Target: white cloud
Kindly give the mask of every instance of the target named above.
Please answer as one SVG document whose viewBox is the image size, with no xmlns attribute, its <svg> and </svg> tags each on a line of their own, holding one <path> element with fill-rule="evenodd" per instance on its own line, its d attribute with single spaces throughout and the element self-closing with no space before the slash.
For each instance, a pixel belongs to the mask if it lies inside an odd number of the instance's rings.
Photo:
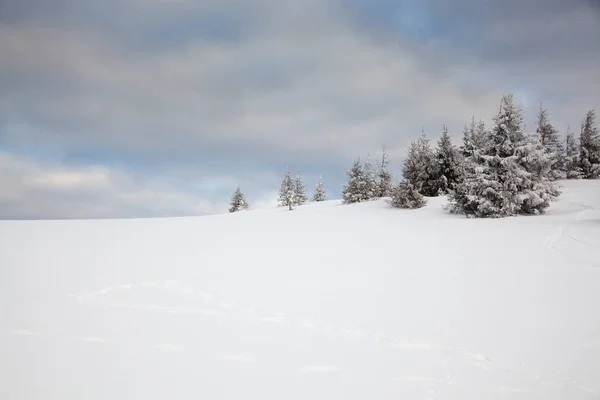
<svg viewBox="0 0 600 400">
<path fill-rule="evenodd" d="M 196 215 L 221 213 L 227 211 L 227 203 L 211 202 L 200 196 L 191 195 L 184 190 L 179 190 L 147 184 L 138 181 L 132 176 L 117 170 L 104 167 L 68 167 L 53 163 L 44 163 L 18 156 L 0 153 L 0 218 L 94 218 Z M 227 177 L 223 177 L 225 183 L 232 180 Z M 212 178 L 213 184 L 217 184 L 217 178 Z"/>
</svg>

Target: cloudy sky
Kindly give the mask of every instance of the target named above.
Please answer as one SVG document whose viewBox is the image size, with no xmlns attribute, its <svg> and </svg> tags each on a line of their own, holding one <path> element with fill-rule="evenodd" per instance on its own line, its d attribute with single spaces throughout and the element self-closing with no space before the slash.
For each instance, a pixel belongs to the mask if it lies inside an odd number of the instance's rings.
<svg viewBox="0 0 600 400">
<path fill-rule="evenodd" d="M 490 122 L 504 91 L 514 91 L 531 127 L 540 101 L 548 107 L 552 121 L 563 134 L 569 124 L 576 132 L 587 109 L 600 107 L 600 5 L 594 0 L 29 0 L 0 0 L 0 218 L 87 218 L 213 214 L 227 211 L 227 203 L 238 183 L 254 207 L 273 205 L 283 169 L 301 170 L 310 190 L 322 173 L 330 199 L 340 197 L 346 171 L 357 156 L 377 155 L 385 143 L 392 157 L 391 170 L 398 172 L 406 146 L 424 129 L 435 140 L 446 123 L 458 143 L 463 125 L 473 114 Z"/>
</svg>

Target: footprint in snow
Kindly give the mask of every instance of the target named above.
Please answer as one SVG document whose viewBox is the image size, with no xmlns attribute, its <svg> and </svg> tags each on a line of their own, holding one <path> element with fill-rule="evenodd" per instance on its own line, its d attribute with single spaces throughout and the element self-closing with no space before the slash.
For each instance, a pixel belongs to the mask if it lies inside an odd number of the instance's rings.
<svg viewBox="0 0 600 400">
<path fill-rule="evenodd" d="M 254 358 L 241 355 L 222 355 L 218 357 L 225 360 L 247 363 L 255 362 L 256 361 Z"/>
<path fill-rule="evenodd" d="M 99 337 L 82 337 L 80 338 L 82 341 L 89 342 L 93 342 L 97 343 L 106 344 L 108 343 L 106 339 Z"/>
<path fill-rule="evenodd" d="M 313 365 L 309 366 L 305 366 L 301 368 L 301 372 L 305 373 L 320 372 L 338 372 L 342 370 L 340 367 L 331 365 Z"/>
<path fill-rule="evenodd" d="M 438 379 L 431 377 L 419 377 L 408 376 L 404 377 L 400 377 L 392 378 L 392 381 L 397 382 L 433 382 L 438 380 Z"/>
<path fill-rule="evenodd" d="M 41 335 L 39 332 L 25 329 L 15 329 L 13 330 L 9 330 L 8 332 L 14 335 L 21 336 L 39 336 Z"/>
<path fill-rule="evenodd" d="M 168 344 L 158 344 L 154 345 L 155 348 L 161 350 L 175 352 L 180 351 L 184 348 L 183 347 L 175 344 L 170 344 L 166 343 Z"/>
</svg>

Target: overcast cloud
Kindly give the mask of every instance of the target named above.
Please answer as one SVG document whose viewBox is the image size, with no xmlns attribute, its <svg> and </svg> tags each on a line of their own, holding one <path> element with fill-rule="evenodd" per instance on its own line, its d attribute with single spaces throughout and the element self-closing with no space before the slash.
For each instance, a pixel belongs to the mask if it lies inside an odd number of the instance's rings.
<svg viewBox="0 0 600 400">
<path fill-rule="evenodd" d="M 445 123 L 459 142 L 463 124 L 473 115 L 490 120 L 504 91 L 514 91 L 525 112 L 530 127 L 542 99 L 555 125 L 564 133 L 568 124 L 576 131 L 586 111 L 600 106 L 600 6 L 592 0 L 510 0 L 502 2 L 474 0 L 368 0 L 277 0 L 28 0 L 0 0 L 0 218 L 77 218 L 207 214 L 227 211 L 227 201 L 238 183 L 253 206 L 273 205 L 284 168 L 301 169 L 310 189 L 322 173 L 330 198 L 339 198 L 346 171 L 354 157 L 377 153 L 384 143 L 390 151 L 395 173 L 410 141 L 423 129 L 434 140 Z"/>
</svg>

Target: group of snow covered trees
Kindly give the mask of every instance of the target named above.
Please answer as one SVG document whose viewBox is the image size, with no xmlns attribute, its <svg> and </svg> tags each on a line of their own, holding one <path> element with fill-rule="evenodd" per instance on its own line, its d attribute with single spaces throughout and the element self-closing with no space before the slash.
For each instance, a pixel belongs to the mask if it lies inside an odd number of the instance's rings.
<svg viewBox="0 0 600 400">
<path fill-rule="evenodd" d="M 402 168 L 402 180 L 394 185 L 392 175 L 387 168 L 389 161 L 384 147 L 382 159 L 378 164 L 377 173 L 373 171 L 370 157 L 361 165 L 360 158 L 356 160 L 352 168 L 347 172 L 348 182 L 343 191 L 343 203 L 354 203 L 368 201 L 385 197 L 390 197 L 390 203 L 393 207 L 404 208 L 421 208 L 425 203 L 424 196 L 434 196 L 448 193 L 462 177 L 462 161 L 459 153 L 452 143 L 446 127 L 444 127 L 443 134 L 435 150 L 431 148 L 429 141 L 423 132 L 419 139 L 412 142 Z"/>
<path fill-rule="evenodd" d="M 493 117 L 494 126 L 488 131 L 482 121 L 476 122 L 473 116 L 470 125 L 465 125 L 462 145 L 458 148 L 453 145 L 446 126 L 434 150 L 425 134 L 411 143 L 402 170 L 402 181 L 391 187 L 392 179 L 386 169 L 386 155 L 380 165 L 377 180 L 368 157 L 363 165 L 358 159 L 348 173 L 348 182 L 343 191 L 343 202 L 354 203 L 390 196 L 390 205 L 401 208 L 419 208 L 425 204 L 425 196 L 430 197 L 445 194 L 449 200 L 448 211 L 477 217 L 502 217 L 523 214 L 540 214 L 561 194 L 554 180 L 561 179 L 598 178 L 600 174 L 600 135 L 595 123 L 595 110 L 589 110 L 582 124 L 579 145 L 573 133 L 568 131 L 564 147 L 556 130 L 549 121 L 547 110 L 540 106 L 536 132 L 528 133 L 524 129 L 522 110 L 515 104 L 513 95 L 509 93 L 503 96 L 498 114 Z"/>
<path fill-rule="evenodd" d="M 278 206 L 287 206 L 289 210 L 293 210 L 293 206 L 305 204 L 308 200 L 308 197 L 306 193 L 306 189 L 300 172 L 297 172 L 296 177 L 292 179 L 289 169 L 284 172 L 284 176 L 280 188 L 278 195 Z M 311 201 L 318 202 L 326 200 L 326 195 L 324 191 L 322 178 L 321 176 L 316 186 Z"/>
<path fill-rule="evenodd" d="M 394 189 L 392 181 L 392 175 L 387 169 L 389 162 L 385 147 L 384 147 L 381 161 L 378 164 L 378 170 L 374 171 L 370 156 L 367 157 L 363 164 L 359 158 L 355 161 L 353 167 L 347 172 L 348 180 L 347 184 L 343 189 L 343 203 L 353 203 L 362 202 L 374 199 L 391 196 Z"/>
<path fill-rule="evenodd" d="M 301 205 L 309 201 L 306 191 L 302 176 L 299 171 L 293 179 L 289 169 L 284 172 L 284 174 L 278 194 L 278 206 L 287 206 L 290 211 L 294 206 Z M 231 213 L 241 211 L 248 210 L 249 206 L 247 201 L 238 186 L 232 197 L 229 210 Z M 321 176 L 315 187 L 311 201 L 316 202 L 325 201 L 327 198 L 324 189 L 324 183 Z"/>
<path fill-rule="evenodd" d="M 485 123 L 472 117 L 470 124 L 465 124 L 461 146 L 457 147 L 453 144 L 446 125 L 434 149 L 423 131 L 419 138 L 411 143 L 402 167 L 402 180 L 394 184 L 392 175 L 388 170 L 389 159 L 385 148 L 375 170 L 369 155 L 363 163 L 359 157 L 347 174 L 348 179 L 342 193 L 343 203 L 355 203 L 388 197 L 391 207 L 418 209 L 426 204 L 425 197 L 448 195 L 449 204 L 446 209 L 450 212 L 478 217 L 503 217 L 521 214 L 540 214 L 561 194 L 555 180 L 562 179 L 592 179 L 600 177 L 600 134 L 595 121 L 595 110 L 589 110 L 581 125 L 581 131 L 578 144 L 574 133 L 568 129 L 564 146 L 557 130 L 550 122 L 547 111 L 542 105 L 538 114 L 536 132 L 525 132 L 522 111 L 515 103 L 513 94 L 509 93 L 502 97 L 499 112 L 494 116 L 492 129 L 486 129 Z M 309 201 L 300 172 L 293 178 L 288 168 L 284 174 L 278 196 L 278 206 L 287 206 L 290 210 Z M 230 212 L 248 210 L 248 203 L 238 187 L 232 198 Z M 311 201 L 326 201 L 321 178 L 315 188 Z"/>
</svg>

